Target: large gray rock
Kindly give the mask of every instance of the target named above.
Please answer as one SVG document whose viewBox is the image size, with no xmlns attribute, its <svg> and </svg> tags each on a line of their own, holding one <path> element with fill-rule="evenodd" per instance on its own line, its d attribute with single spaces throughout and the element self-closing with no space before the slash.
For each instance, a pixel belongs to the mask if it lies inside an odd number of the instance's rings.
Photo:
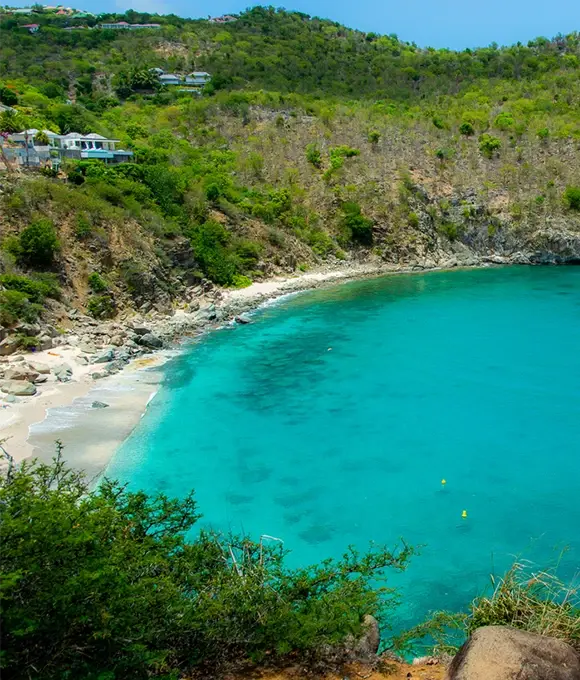
<svg viewBox="0 0 580 680">
<path fill-rule="evenodd" d="M 19 340 L 14 336 L 9 336 L 0 341 L 0 356 L 6 356 L 12 354 L 19 349 Z"/>
<path fill-rule="evenodd" d="M 143 346 L 148 347 L 153 349 L 162 348 L 163 346 L 163 341 L 152 333 L 148 333 L 143 335 L 138 339 L 138 343 Z"/>
<path fill-rule="evenodd" d="M 39 375 L 40 374 L 29 367 L 25 364 L 22 365 L 11 367 L 5 370 L 4 375 L 5 380 L 21 380 L 25 381 L 34 382 Z"/>
<path fill-rule="evenodd" d="M 365 663 L 369 663 L 375 660 L 380 646 L 380 630 L 378 622 L 372 615 L 364 615 L 362 623 L 363 631 L 361 637 L 356 639 L 352 636 L 347 637 L 344 644 L 344 650 L 348 659 Z"/>
<path fill-rule="evenodd" d="M 133 332 L 138 336 L 143 336 L 151 333 L 151 331 L 149 328 L 142 326 L 136 325 L 132 327 Z"/>
<path fill-rule="evenodd" d="M 71 379 L 73 372 L 72 368 L 66 363 L 63 363 L 56 366 L 52 370 L 52 372 L 55 376 L 58 382 L 67 382 Z"/>
<path fill-rule="evenodd" d="M 50 374 L 50 367 L 42 362 L 30 361 L 29 360 L 28 364 L 32 370 L 40 374 Z"/>
<path fill-rule="evenodd" d="M 36 394 L 37 388 L 32 383 L 25 381 L 20 381 L 4 380 L 0 385 L 0 390 L 6 394 L 18 396 L 31 396 Z"/>
<path fill-rule="evenodd" d="M 560 640 L 535 634 L 505 626 L 488 626 L 477 629 L 454 658 L 448 671 L 448 680 L 580 680 L 580 657 L 571 646 Z"/>
<path fill-rule="evenodd" d="M 113 360 L 115 356 L 115 352 L 112 348 L 108 348 L 103 352 L 97 355 L 91 362 L 92 364 L 107 363 Z"/>
</svg>

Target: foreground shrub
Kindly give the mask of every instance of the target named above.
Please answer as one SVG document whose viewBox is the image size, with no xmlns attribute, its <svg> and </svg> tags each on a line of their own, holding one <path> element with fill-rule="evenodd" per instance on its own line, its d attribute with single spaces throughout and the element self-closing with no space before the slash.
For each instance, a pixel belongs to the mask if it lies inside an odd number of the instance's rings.
<svg viewBox="0 0 580 680">
<path fill-rule="evenodd" d="M 492 577 L 492 592 L 475 598 L 466 613 L 436 612 L 428 621 L 405 633 L 394 642 L 398 647 L 414 654 L 422 654 L 425 650 L 421 641 L 427 639 L 427 649 L 432 650 L 434 642 L 438 652 L 454 652 L 476 628 L 491 625 L 509 626 L 530 632 L 563 640 L 580 652 L 580 589 L 563 583 L 553 571 L 532 571 L 528 565 L 516 562 L 503 578 L 497 580 Z"/>
<path fill-rule="evenodd" d="M 66 469 L 59 455 L 51 465 L 30 461 L 12 469 L 0 480 L 1 530 L 0 566 L 3 574 L 3 677 L 55 679 L 185 677 L 196 665 L 208 669 L 224 662 L 283 656 L 291 652 L 317 656 L 326 645 L 336 646 L 350 634 L 360 634 L 362 617 L 367 613 L 384 616 L 394 604 L 393 591 L 375 586 L 387 568 L 404 569 L 413 551 L 405 546 L 394 552 L 377 548 L 362 556 L 350 548 L 341 560 L 329 560 L 310 568 L 290 569 L 284 565 L 285 552 L 280 543 L 253 542 L 244 538 L 220 536 L 202 531 L 192 538 L 190 531 L 200 517 L 192 493 L 181 500 L 129 491 L 119 484 L 107 480 L 91 492 L 80 474 Z"/>
<path fill-rule="evenodd" d="M 25 294 L 30 302 L 40 303 L 47 297 L 60 298 L 60 289 L 55 277 L 49 274 L 37 275 L 33 278 L 25 275 L 9 274 L 4 274 L 0 276 L 0 285 L 6 289 L 19 291 Z"/>
</svg>

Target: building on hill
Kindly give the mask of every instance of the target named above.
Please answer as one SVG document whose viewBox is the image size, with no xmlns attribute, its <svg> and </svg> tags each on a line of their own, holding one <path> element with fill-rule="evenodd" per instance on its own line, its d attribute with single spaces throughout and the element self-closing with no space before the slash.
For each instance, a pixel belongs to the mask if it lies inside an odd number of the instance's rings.
<svg viewBox="0 0 580 680">
<path fill-rule="evenodd" d="M 200 72 L 194 71 L 184 76 L 184 75 L 172 73 L 166 73 L 161 69 L 157 67 L 149 69 L 151 72 L 156 74 L 160 83 L 165 86 L 176 85 L 187 85 L 191 87 L 187 88 L 183 88 L 179 91 L 190 91 L 197 92 L 211 80 L 211 75 L 206 72 Z"/>
<path fill-rule="evenodd" d="M 233 15 L 223 15 L 219 17 L 211 17 L 208 19 L 210 23 L 222 24 L 229 23 L 233 22 L 237 20 L 237 17 Z"/>
<path fill-rule="evenodd" d="M 193 72 L 186 75 L 184 80 L 185 84 L 191 85 L 195 85 L 203 87 L 211 80 L 211 75 L 206 72 Z"/>
<path fill-rule="evenodd" d="M 14 133 L 8 136 L 8 140 L 13 146 L 4 148 L 5 153 L 9 160 L 14 160 L 25 166 L 41 166 L 49 162 L 58 162 L 63 158 L 82 160 L 96 159 L 111 164 L 130 161 L 134 152 L 115 148 L 120 140 L 107 138 L 96 133 L 83 134 L 72 132 L 62 136 L 49 130 L 42 130 L 43 135 L 48 139 L 48 145 L 44 144 L 44 140 L 38 140 L 41 131 L 35 129 L 30 129 L 18 133 Z"/>
<path fill-rule="evenodd" d="M 113 30 L 130 30 L 153 29 L 157 29 L 161 28 L 161 25 L 156 23 L 138 24 L 129 24 L 128 22 L 120 21 L 122 22 L 102 23 L 100 24 L 100 28 L 104 29 Z"/>
<path fill-rule="evenodd" d="M 34 10 L 30 7 L 23 7 L 25 8 L 20 8 L 8 9 L 4 10 L 6 13 L 20 15 L 26 15 L 33 14 Z"/>
<path fill-rule="evenodd" d="M 27 25 L 22 25 L 21 28 L 26 28 L 32 34 L 37 33 L 40 27 L 39 24 L 25 24 Z"/>
</svg>

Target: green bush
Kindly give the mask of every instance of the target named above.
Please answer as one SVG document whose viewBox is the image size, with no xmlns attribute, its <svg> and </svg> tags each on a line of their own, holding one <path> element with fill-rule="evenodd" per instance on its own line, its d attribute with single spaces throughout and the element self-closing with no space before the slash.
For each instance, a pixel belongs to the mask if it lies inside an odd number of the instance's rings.
<svg viewBox="0 0 580 680">
<path fill-rule="evenodd" d="M 343 224 L 350 233 L 352 241 L 366 245 L 370 245 L 373 240 L 373 221 L 365 217 L 362 213 L 360 205 L 355 202 L 347 202 L 342 205 L 342 210 L 344 214 Z"/>
<path fill-rule="evenodd" d="M 42 309 L 41 305 L 37 303 L 31 302 L 26 294 L 17 290 L 0 290 L 0 324 L 7 326 L 11 326 L 19 322 L 23 322 L 32 323 L 37 320 Z"/>
<path fill-rule="evenodd" d="M 472 123 L 468 122 L 469 121 L 465 121 L 460 125 L 459 129 L 460 133 L 465 136 L 471 136 L 475 134 L 475 129 Z"/>
<path fill-rule="evenodd" d="M 549 128 L 545 127 L 538 130 L 537 133 L 538 138 L 543 141 L 547 139 L 550 135 L 550 131 Z"/>
<path fill-rule="evenodd" d="M 442 235 L 446 237 L 451 241 L 455 240 L 459 237 L 460 233 L 459 227 L 455 223 L 444 222 L 438 226 L 438 232 Z"/>
<path fill-rule="evenodd" d="M 572 210 L 580 210 L 580 187 L 568 186 L 565 191 L 563 196 L 565 204 Z"/>
<path fill-rule="evenodd" d="M 34 278 L 24 275 L 8 274 L 0 275 L 0 286 L 6 289 L 19 291 L 25 294 L 30 302 L 41 303 L 46 297 L 50 297 L 58 299 L 60 296 L 60 289 L 54 276 L 48 275 L 38 275 Z"/>
<path fill-rule="evenodd" d="M 320 658 L 328 648 L 335 648 L 350 635 L 361 635 L 363 615 L 372 613 L 382 621 L 396 605 L 396 591 L 378 586 L 388 570 L 403 571 L 414 551 L 405 545 L 394 551 L 375 547 L 364 556 L 349 548 L 343 558 L 304 568 L 287 568 L 284 549 L 279 543 L 257 543 L 246 537 L 224 536 L 197 529 L 198 509 L 191 493 L 180 500 L 128 491 L 125 486 L 106 480 L 91 490 L 80 474 L 66 469 L 59 456 L 52 465 L 26 461 L 0 477 L 0 568 L 3 574 L 2 613 L 2 666 L 7 678 L 25 677 L 31 680 L 99 680 L 191 677 L 197 672 L 206 678 L 227 664 L 246 660 Z"/>
<path fill-rule="evenodd" d="M 105 280 L 101 277 L 99 273 L 94 272 L 89 275 L 88 280 L 88 284 L 91 290 L 95 293 L 100 293 L 104 292 L 108 290 L 108 286 Z"/>
<path fill-rule="evenodd" d="M 316 143 L 312 143 L 307 145 L 306 150 L 306 157 L 309 163 L 311 163 L 315 168 L 320 168 L 322 164 L 322 157 L 320 149 Z"/>
<path fill-rule="evenodd" d="M 240 273 L 239 261 L 229 249 L 230 241 L 230 234 L 220 223 L 213 221 L 208 221 L 195 229 L 191 241 L 195 258 L 199 264 L 205 276 L 211 280 L 221 285 L 231 285 L 236 274 Z"/>
<path fill-rule="evenodd" d="M 381 136 L 379 132 L 375 130 L 373 130 L 368 132 L 367 138 L 370 143 L 374 146 L 375 146 L 379 143 Z"/>
<path fill-rule="evenodd" d="M 501 148 L 501 142 L 498 138 L 491 135 L 487 133 L 485 133 L 480 136 L 479 141 L 479 148 L 481 153 L 485 156 L 490 159 L 494 156 L 495 152 Z"/>
<path fill-rule="evenodd" d="M 95 295 L 90 298 L 87 304 L 87 310 L 88 314 L 97 319 L 104 319 L 111 318 L 115 315 L 116 311 L 115 303 L 111 295 L 105 294 L 107 295 Z"/>
<path fill-rule="evenodd" d="M 19 240 L 20 248 L 19 259 L 25 263 L 32 267 L 46 267 L 52 265 L 56 254 L 60 247 L 55 228 L 53 224 L 49 219 L 42 218 L 33 222 L 20 233 Z"/>
<path fill-rule="evenodd" d="M 408 224 L 413 228 L 418 228 L 419 226 L 419 218 L 417 214 L 413 212 L 411 212 L 408 217 Z"/>
</svg>

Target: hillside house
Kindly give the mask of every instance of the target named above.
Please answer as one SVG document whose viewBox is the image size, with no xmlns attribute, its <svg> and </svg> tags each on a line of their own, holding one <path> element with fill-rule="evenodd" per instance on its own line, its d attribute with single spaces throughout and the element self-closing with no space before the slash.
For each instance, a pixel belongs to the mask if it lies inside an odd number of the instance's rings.
<svg viewBox="0 0 580 680">
<path fill-rule="evenodd" d="M 38 24 L 25 24 L 27 25 L 22 25 L 22 28 L 24 28 L 28 29 L 29 33 L 33 34 L 37 32 L 39 32 L 38 31 L 40 27 Z"/>
<path fill-rule="evenodd" d="M 95 133 L 83 134 L 72 132 L 62 136 L 49 130 L 42 131 L 49 140 L 49 145 L 39 144 L 37 138 L 40 130 L 30 129 L 9 135 L 8 139 L 15 146 L 4 149 L 10 159 L 18 160 L 25 165 L 41 165 L 45 161 L 52 159 L 70 158 L 80 160 L 98 159 L 111 164 L 130 161 L 133 156 L 133 152 L 115 148 L 119 140 L 107 138 Z"/>
<path fill-rule="evenodd" d="M 129 24 L 128 22 L 120 21 L 122 22 L 104 23 L 100 24 L 100 29 L 117 30 L 130 30 L 153 29 L 157 29 L 161 28 L 161 25 L 156 23 L 140 24 Z"/>
<path fill-rule="evenodd" d="M 217 17 L 209 18 L 209 22 L 212 23 L 220 24 L 224 24 L 233 22 L 237 20 L 237 17 L 232 15 L 223 15 L 219 17 Z"/>
<path fill-rule="evenodd" d="M 202 87 L 206 85 L 211 79 L 210 73 L 204 72 L 193 72 L 185 76 L 184 83 L 188 85 L 194 85 Z"/>
<path fill-rule="evenodd" d="M 186 85 L 191 87 L 185 88 L 179 91 L 197 91 L 208 83 L 211 79 L 211 75 L 206 72 L 192 72 L 184 76 L 180 74 L 170 73 L 165 73 L 161 68 L 150 68 L 150 72 L 155 73 L 159 80 L 160 84 L 167 86 L 172 85 Z"/>
</svg>

